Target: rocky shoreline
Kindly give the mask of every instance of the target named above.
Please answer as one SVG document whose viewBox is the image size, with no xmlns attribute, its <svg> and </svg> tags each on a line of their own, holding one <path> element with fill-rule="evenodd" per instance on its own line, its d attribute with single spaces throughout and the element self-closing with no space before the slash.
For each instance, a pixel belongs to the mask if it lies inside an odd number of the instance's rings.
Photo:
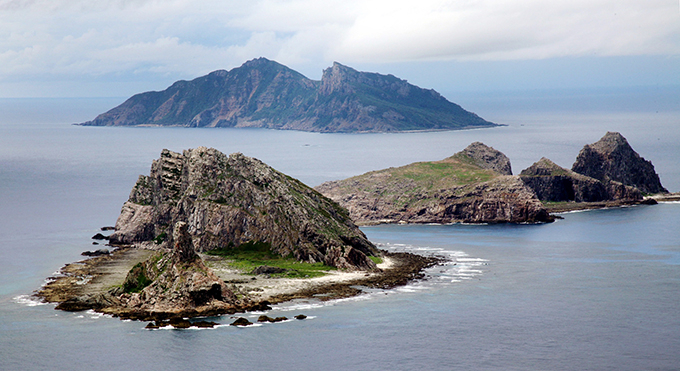
<svg viewBox="0 0 680 371">
<path fill-rule="evenodd" d="M 406 284 L 410 281 L 424 278 L 423 270 L 442 262 L 442 258 L 428 257 L 407 253 L 392 253 L 382 250 L 384 263 L 379 271 L 370 273 L 362 271 L 333 273 L 318 279 L 298 279 L 276 278 L 236 273 L 240 279 L 235 279 L 233 272 L 224 282 L 233 290 L 243 296 L 240 300 L 222 309 L 201 310 L 200 307 L 168 312 L 141 310 L 131 310 L 120 306 L 110 299 L 106 299 L 112 288 L 121 287 L 129 270 L 158 251 L 129 246 L 121 246 L 108 255 L 94 257 L 64 266 L 58 276 L 48 278 L 49 282 L 34 295 L 47 303 L 57 303 L 55 309 L 67 311 L 92 310 L 123 319 L 146 321 L 153 321 L 158 324 L 185 326 L 187 322 L 178 319 L 236 314 L 251 311 L 261 311 L 271 309 L 270 305 L 297 299 L 311 298 L 323 301 L 350 297 L 363 293 L 361 287 L 383 289 L 389 289 Z"/>
</svg>

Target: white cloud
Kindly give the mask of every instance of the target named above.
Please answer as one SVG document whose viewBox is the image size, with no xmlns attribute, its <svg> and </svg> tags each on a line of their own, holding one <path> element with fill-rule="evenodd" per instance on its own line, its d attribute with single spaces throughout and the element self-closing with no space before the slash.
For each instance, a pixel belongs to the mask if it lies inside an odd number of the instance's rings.
<svg viewBox="0 0 680 371">
<path fill-rule="evenodd" d="M 236 0 L 99 0 L 0 0 L 0 82 L 44 79 L 48 76 L 65 80 L 87 76 L 151 74 L 189 78 L 220 68 L 232 68 L 251 58 L 264 56 L 299 69 L 311 66 L 320 69 L 334 60 L 349 64 L 434 60 L 517 60 L 575 56 L 680 55 L 680 11 L 676 0 L 572 0 L 566 1 L 522 0 L 265 0 L 247 2 Z"/>
<path fill-rule="evenodd" d="M 581 0 L 559 1 L 527 0 L 518 1 L 490 0 L 449 1 L 443 0 L 397 1 L 376 0 L 365 4 L 341 45 L 336 49 L 336 53 L 351 59 L 392 61 L 426 59 L 476 59 L 483 60 L 536 59 L 568 56 L 601 55 L 680 54 L 680 14 L 677 3 L 666 0 L 649 0 L 642 2 L 635 0 Z"/>
</svg>

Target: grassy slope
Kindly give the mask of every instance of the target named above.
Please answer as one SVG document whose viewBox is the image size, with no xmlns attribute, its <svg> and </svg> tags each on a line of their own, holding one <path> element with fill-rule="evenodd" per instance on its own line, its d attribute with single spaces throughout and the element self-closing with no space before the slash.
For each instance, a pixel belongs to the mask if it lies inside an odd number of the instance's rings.
<svg viewBox="0 0 680 371">
<path fill-rule="evenodd" d="M 398 205 L 413 205 L 424 199 L 421 195 L 442 190 L 449 190 L 492 180 L 500 175 L 491 170 L 481 168 L 474 164 L 473 160 L 464 154 L 457 154 L 444 160 L 431 162 L 419 162 L 396 168 L 392 168 L 371 172 L 341 181 L 338 189 L 343 193 L 348 194 L 360 191 L 375 194 L 382 199 L 391 199 Z"/>
<path fill-rule="evenodd" d="M 228 248 L 217 250 L 213 250 L 206 253 L 210 255 L 221 256 L 228 260 L 230 266 L 246 273 L 252 272 L 256 268 L 263 265 L 287 269 L 289 271 L 279 274 L 271 274 L 275 277 L 298 278 L 310 278 L 323 276 L 328 271 L 337 270 L 337 268 L 320 263 L 306 263 L 298 262 L 293 256 L 283 257 L 271 251 L 270 245 L 265 243 L 257 242 L 243 244 L 235 248 Z"/>
</svg>

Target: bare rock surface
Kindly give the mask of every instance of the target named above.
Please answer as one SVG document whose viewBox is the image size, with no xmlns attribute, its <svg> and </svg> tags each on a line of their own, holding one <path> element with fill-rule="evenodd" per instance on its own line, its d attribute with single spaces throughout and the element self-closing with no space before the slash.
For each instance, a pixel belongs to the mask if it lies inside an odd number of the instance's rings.
<svg viewBox="0 0 680 371">
<path fill-rule="evenodd" d="M 502 174 L 511 172 L 509 161 L 505 155 L 480 143 L 475 143 L 462 151 L 442 161 L 416 163 L 397 168 L 393 168 L 371 172 L 344 180 L 323 183 L 316 189 L 349 210 L 351 216 L 359 224 L 391 223 L 451 223 L 455 222 L 482 223 L 512 222 L 517 223 L 553 221 L 532 190 L 525 186 L 519 177 Z"/>
<path fill-rule="evenodd" d="M 669 192 L 661 184 L 659 177 L 650 161 L 646 160 L 633 150 L 626 139 L 619 132 L 607 132 L 598 142 L 587 145 L 580 151 L 575 162 L 572 167 L 573 171 L 599 180 L 605 183 L 617 182 L 624 186 L 634 187 L 645 193 L 652 194 Z M 615 183 L 610 186 L 610 192 L 617 194 L 624 194 L 626 190 Z"/>
<path fill-rule="evenodd" d="M 642 200 L 642 194 L 636 188 L 624 185 L 618 182 L 610 181 L 606 183 L 594 178 L 589 177 L 561 167 L 544 157 L 520 173 L 520 177 L 525 184 L 534 191 L 539 199 L 543 201 L 558 202 L 564 201 L 585 202 L 613 201 L 618 200 Z"/>
<path fill-rule="evenodd" d="M 512 175 L 512 172 L 510 160 L 506 155 L 499 151 L 480 142 L 473 142 L 461 152 L 473 159 L 475 164 L 485 169 L 491 169 L 503 175 Z"/>
<path fill-rule="evenodd" d="M 194 246 L 198 252 L 237 247 L 245 243 L 258 242 L 270 245 L 272 251 L 282 256 L 292 256 L 303 262 L 321 262 L 342 269 L 375 270 L 375 265 L 368 257 L 378 253 L 375 247 L 351 220 L 345 209 L 300 182 L 277 171 L 258 160 L 238 153 L 227 156 L 217 150 L 201 147 L 179 153 L 163 150 L 159 159 L 153 162 L 149 176 L 140 176 L 121 212 L 110 240 L 111 244 L 155 243 L 161 246 L 170 242 L 171 226 L 184 221 Z"/>
</svg>

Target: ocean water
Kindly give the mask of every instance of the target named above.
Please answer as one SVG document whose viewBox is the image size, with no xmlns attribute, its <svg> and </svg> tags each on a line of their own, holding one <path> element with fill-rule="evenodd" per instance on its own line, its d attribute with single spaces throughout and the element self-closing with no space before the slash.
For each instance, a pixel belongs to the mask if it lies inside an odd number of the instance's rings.
<svg viewBox="0 0 680 371">
<path fill-rule="evenodd" d="M 87 120 L 121 102 L 115 99 L 0 99 L 0 370 L 71 370 L 110 369 L 184 370 L 188 369 L 289 370 L 462 369 L 487 370 L 672 370 L 680 368 L 680 222 L 680 203 L 567 213 L 556 223 L 539 225 L 389 225 L 362 228 L 369 238 L 384 249 L 447 256 L 451 263 L 428 270 L 428 278 L 391 291 L 373 290 L 354 298 L 324 303 L 306 300 L 282 304 L 272 309 L 268 316 L 306 314 L 309 319 L 244 328 L 225 326 L 204 330 L 145 330 L 143 322 L 121 321 L 91 312 L 65 313 L 31 300 L 29 295 L 64 264 L 81 259 L 80 252 L 93 249 L 90 238 L 101 226 L 112 225 L 139 174 L 148 174 L 151 162 L 165 148 L 177 151 L 202 145 L 255 157 L 311 186 L 390 166 L 445 158 L 479 140 L 509 155 L 515 174 L 544 156 L 568 168 L 584 144 L 597 141 L 606 131 L 620 131 L 641 155 L 654 163 L 663 183 L 670 191 L 680 191 L 680 112 L 672 109 L 584 110 L 535 109 L 505 110 L 506 102 L 494 106 L 480 99 L 477 114 L 509 126 L 469 131 L 397 134 L 325 134 L 249 129 L 89 128 L 70 125 Z M 213 319 L 226 325 L 233 320 L 227 316 Z M 490 118 L 479 109 L 489 108 Z"/>
</svg>

